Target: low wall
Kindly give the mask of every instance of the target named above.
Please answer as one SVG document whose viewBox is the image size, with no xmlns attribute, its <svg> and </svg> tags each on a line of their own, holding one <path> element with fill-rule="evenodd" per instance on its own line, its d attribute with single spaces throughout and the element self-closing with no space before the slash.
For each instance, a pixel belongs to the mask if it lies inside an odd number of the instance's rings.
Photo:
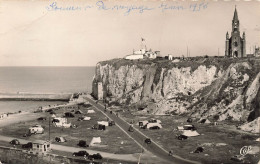
<svg viewBox="0 0 260 164">
<path fill-rule="evenodd" d="M 1 94 L 0 92 L 0 100 L 8 101 L 69 101 L 71 97 L 72 94 L 34 94 L 29 93 L 23 94 L 19 93 L 15 94 L 7 93 Z"/>
</svg>

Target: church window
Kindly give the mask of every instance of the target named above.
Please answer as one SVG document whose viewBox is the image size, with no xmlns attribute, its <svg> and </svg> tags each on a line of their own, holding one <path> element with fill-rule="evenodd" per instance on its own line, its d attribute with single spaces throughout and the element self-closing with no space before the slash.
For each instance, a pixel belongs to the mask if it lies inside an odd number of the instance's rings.
<svg viewBox="0 0 260 164">
<path fill-rule="evenodd" d="M 238 43 L 236 42 L 234 42 L 234 46 L 237 47 L 238 45 Z"/>
</svg>

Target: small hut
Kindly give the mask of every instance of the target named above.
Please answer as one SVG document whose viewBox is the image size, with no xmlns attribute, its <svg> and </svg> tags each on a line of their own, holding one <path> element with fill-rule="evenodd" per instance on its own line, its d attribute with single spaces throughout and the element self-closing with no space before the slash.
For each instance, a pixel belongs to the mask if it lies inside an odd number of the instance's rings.
<svg viewBox="0 0 260 164">
<path fill-rule="evenodd" d="M 39 140 L 35 140 L 32 144 L 32 150 L 38 152 L 47 152 L 51 150 L 51 143 L 48 141 Z"/>
</svg>

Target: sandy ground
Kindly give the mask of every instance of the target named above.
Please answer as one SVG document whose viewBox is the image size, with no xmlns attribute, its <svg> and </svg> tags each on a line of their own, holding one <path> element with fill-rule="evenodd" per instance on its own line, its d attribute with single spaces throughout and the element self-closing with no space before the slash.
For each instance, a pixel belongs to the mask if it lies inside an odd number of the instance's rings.
<svg viewBox="0 0 260 164">
<path fill-rule="evenodd" d="M 2 127 L 13 124 L 17 123 L 22 122 L 33 120 L 42 115 L 39 113 L 23 112 L 20 113 L 15 114 L 11 114 L 7 117 L 3 119 L 0 119 L 0 127 Z"/>
</svg>

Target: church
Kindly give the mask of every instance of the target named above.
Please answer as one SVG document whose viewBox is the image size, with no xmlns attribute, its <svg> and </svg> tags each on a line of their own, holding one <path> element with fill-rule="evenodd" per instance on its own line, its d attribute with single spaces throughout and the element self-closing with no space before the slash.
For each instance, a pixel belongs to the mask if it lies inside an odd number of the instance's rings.
<svg viewBox="0 0 260 164">
<path fill-rule="evenodd" d="M 225 56 L 228 57 L 234 57 L 239 58 L 246 57 L 246 42 L 245 33 L 244 31 L 242 37 L 240 37 L 240 28 L 239 30 L 240 23 L 238 17 L 237 11 L 235 7 L 235 9 L 234 14 L 232 22 L 232 28 L 231 37 L 229 37 L 228 31 L 226 34 L 225 51 Z"/>
</svg>

